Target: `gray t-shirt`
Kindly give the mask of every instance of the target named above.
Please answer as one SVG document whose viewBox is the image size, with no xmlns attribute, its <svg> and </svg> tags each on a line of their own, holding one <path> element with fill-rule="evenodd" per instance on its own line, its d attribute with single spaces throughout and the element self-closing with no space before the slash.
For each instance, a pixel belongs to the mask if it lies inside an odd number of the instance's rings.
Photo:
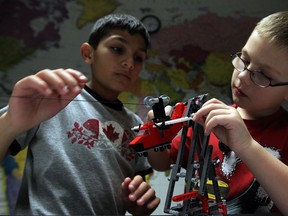
<svg viewBox="0 0 288 216">
<path fill-rule="evenodd" d="M 121 184 L 125 177 L 133 177 L 135 173 L 148 170 L 150 166 L 145 158 L 138 158 L 137 154 L 127 145 L 136 136 L 130 129 L 134 126 L 142 123 L 140 118 L 132 112 L 125 108 L 112 108 L 101 103 L 84 89 L 69 105 L 55 116 L 24 134 L 16 139 L 22 149 L 29 145 L 22 185 L 19 194 L 16 210 L 16 214 L 35 215 L 117 215 L 126 214 L 121 197 Z"/>
</svg>

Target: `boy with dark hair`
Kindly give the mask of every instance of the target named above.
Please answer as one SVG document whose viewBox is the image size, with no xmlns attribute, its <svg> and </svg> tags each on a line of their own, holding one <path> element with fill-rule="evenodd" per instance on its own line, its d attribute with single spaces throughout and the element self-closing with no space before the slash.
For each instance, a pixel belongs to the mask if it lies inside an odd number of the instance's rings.
<svg viewBox="0 0 288 216">
<path fill-rule="evenodd" d="M 133 16 L 113 14 L 102 18 L 97 21 L 90 35 L 89 42 L 81 45 L 81 54 L 85 63 L 91 66 L 92 77 L 90 81 L 81 73 L 72 69 L 43 70 L 34 75 L 26 77 L 15 84 L 8 106 L 1 110 L 0 122 L 6 127 L 1 126 L 0 158 L 4 159 L 7 154 L 15 155 L 19 150 L 24 149 L 28 144 L 28 149 L 25 170 L 16 208 L 16 214 L 35 215 L 123 215 L 127 211 L 134 215 L 147 215 L 152 213 L 159 204 L 160 200 L 155 195 L 155 191 L 143 180 L 143 176 L 153 171 L 145 158 L 138 158 L 136 153 L 127 146 L 135 135 L 130 128 L 142 122 L 140 118 L 129 110 L 117 99 L 120 93 L 126 90 L 136 80 L 144 62 L 147 58 L 147 51 L 150 39 L 146 29 L 140 21 Z"/>
</svg>

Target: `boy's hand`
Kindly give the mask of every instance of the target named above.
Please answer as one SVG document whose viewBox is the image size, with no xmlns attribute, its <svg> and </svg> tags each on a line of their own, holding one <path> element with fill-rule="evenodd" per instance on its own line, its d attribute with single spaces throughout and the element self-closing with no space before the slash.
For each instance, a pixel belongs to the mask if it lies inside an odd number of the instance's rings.
<svg viewBox="0 0 288 216">
<path fill-rule="evenodd" d="M 8 112 L 5 114 L 6 122 L 19 134 L 29 129 L 43 121 L 52 117 L 67 105 L 73 98 L 79 94 L 87 81 L 87 78 L 81 73 L 72 69 L 61 69 L 51 70 L 47 69 L 39 72 L 37 74 L 28 76 L 22 79 L 15 84 L 9 103 Z"/>
<path fill-rule="evenodd" d="M 126 210 L 133 215 L 149 215 L 156 209 L 160 202 L 159 198 L 155 196 L 155 190 L 150 187 L 143 179 L 141 176 L 137 175 L 132 179 L 128 177 L 123 181 L 121 185 L 123 197 L 126 206 Z"/>
<path fill-rule="evenodd" d="M 245 124 L 237 110 L 233 107 L 227 105 L 220 101 L 216 99 L 211 99 L 205 103 L 199 111 L 194 115 L 193 120 L 203 125 L 206 135 L 213 131 L 218 138 L 225 144 L 229 146 L 233 151 L 238 152 L 245 149 L 246 145 L 247 144 L 251 143 L 252 138 Z"/>
<path fill-rule="evenodd" d="M 164 151 L 157 152 L 152 148 L 148 150 L 148 160 L 153 169 L 160 171 L 166 171 L 170 169 L 170 166 L 172 162 L 170 160 L 170 151 L 169 149 L 165 149 Z M 153 121 L 154 117 L 154 113 L 153 110 L 150 110 L 147 114 L 146 121 L 149 122 Z M 165 110 L 165 114 L 170 117 L 173 110 L 173 107 L 169 105 L 168 105 L 164 108 Z"/>
<path fill-rule="evenodd" d="M 147 114 L 146 121 L 147 122 L 151 122 L 154 118 L 154 114 L 153 110 L 149 110 Z M 170 116 L 173 110 L 173 107 L 169 105 L 168 105 L 164 107 L 165 111 L 165 114 L 168 116 Z"/>
</svg>

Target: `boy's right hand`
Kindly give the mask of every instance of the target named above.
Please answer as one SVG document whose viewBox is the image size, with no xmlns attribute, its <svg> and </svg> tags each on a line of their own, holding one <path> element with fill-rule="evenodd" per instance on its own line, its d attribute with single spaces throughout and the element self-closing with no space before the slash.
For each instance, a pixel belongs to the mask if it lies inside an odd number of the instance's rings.
<svg viewBox="0 0 288 216">
<path fill-rule="evenodd" d="M 9 105 L 8 112 L 4 114 L 6 121 L 10 127 L 14 128 L 13 130 L 19 134 L 54 116 L 56 114 L 61 110 L 79 94 L 87 81 L 87 78 L 81 73 L 72 69 L 60 69 L 52 70 L 46 69 L 37 73 L 37 74 L 28 76 L 22 79 L 15 84 L 12 94 L 9 100 Z"/>
<path fill-rule="evenodd" d="M 213 131 L 218 138 L 224 143 L 230 147 L 231 149 L 237 153 L 239 153 L 246 149 L 252 142 L 253 139 L 250 134 L 243 120 L 237 110 L 233 107 L 227 105 L 220 101 L 216 99 L 212 99 L 203 104 L 201 109 L 196 112 L 193 118 L 193 120 L 203 125 L 206 135 Z"/>
</svg>

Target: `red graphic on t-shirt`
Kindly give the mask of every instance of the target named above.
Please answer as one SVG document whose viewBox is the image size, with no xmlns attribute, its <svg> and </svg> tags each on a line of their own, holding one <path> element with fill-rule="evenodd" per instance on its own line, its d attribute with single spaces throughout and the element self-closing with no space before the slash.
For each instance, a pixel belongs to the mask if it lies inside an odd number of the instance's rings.
<svg viewBox="0 0 288 216">
<path fill-rule="evenodd" d="M 107 137 L 112 141 L 110 142 L 113 142 L 118 139 L 119 139 L 119 133 L 116 132 L 115 129 L 112 124 L 110 124 L 106 127 L 108 128 L 103 128 L 103 131 Z"/>
<path fill-rule="evenodd" d="M 94 119 L 90 119 L 84 123 L 82 128 L 78 122 L 75 122 L 74 124 L 74 128 L 70 131 L 67 132 L 68 138 L 72 138 L 71 139 L 72 144 L 76 143 L 85 145 L 89 149 L 93 147 L 95 142 L 98 138 L 99 132 L 99 121 Z"/>
<path fill-rule="evenodd" d="M 110 121 L 112 122 L 107 122 L 103 124 L 96 119 L 89 119 L 82 126 L 77 122 L 74 123 L 74 128 L 70 131 L 67 132 L 68 138 L 71 139 L 72 144 L 78 143 L 76 144 L 81 144 L 85 146 L 89 149 L 97 145 L 97 142 L 101 143 L 101 146 L 107 148 L 106 144 L 110 146 L 112 145 L 116 148 L 127 161 L 132 161 L 135 157 L 135 151 L 128 146 L 130 141 L 134 138 L 133 134 L 130 130 L 124 129 L 116 122 Z M 108 138 L 111 142 L 111 145 L 107 140 Z M 101 140 L 99 140 L 99 136 L 102 136 Z M 121 130 L 124 130 L 122 135 Z"/>
<path fill-rule="evenodd" d="M 99 121 L 95 119 L 90 119 L 86 121 L 83 125 L 85 128 L 92 132 L 96 135 L 96 138 L 98 138 L 99 132 Z"/>
<path fill-rule="evenodd" d="M 125 160 L 130 161 L 134 159 L 135 157 L 135 151 L 130 147 L 128 145 L 131 139 L 132 141 L 133 137 L 133 136 L 129 130 L 124 130 L 124 131 L 121 144 L 121 155 L 122 155 L 127 159 Z"/>
</svg>

